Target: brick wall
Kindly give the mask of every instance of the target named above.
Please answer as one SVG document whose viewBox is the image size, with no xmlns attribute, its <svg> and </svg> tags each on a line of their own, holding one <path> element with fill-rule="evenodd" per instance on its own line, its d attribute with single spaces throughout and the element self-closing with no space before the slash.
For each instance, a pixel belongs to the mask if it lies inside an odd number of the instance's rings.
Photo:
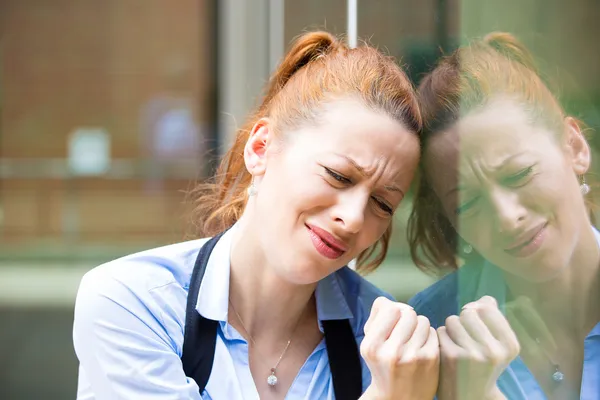
<svg viewBox="0 0 600 400">
<path fill-rule="evenodd" d="M 210 111 L 214 107 L 210 95 L 215 82 L 209 72 L 213 60 L 210 48 L 214 41 L 210 30 L 213 23 L 207 1 L 191 0 L 168 1 L 160 0 L 0 0 L 0 23 L 2 39 L 1 72 L 0 159 L 66 159 L 69 135 L 77 126 L 103 127 L 110 135 L 112 158 L 137 162 L 154 156 L 148 152 L 149 135 L 143 122 L 144 106 L 156 98 L 185 98 L 192 108 L 199 127 L 211 126 Z M 141 177 L 125 179 L 81 178 L 68 182 L 62 179 L 2 179 L 0 199 L 4 216 L 0 229 L 2 243 L 21 243 L 38 239 L 61 241 L 68 230 L 76 229 L 78 241 L 109 243 L 156 241 L 180 238 L 183 226 L 181 215 L 182 189 L 189 188 L 189 180 L 168 177 L 161 182 L 153 182 Z M 200 161 L 188 165 L 189 176 L 194 177 L 199 171 Z M 199 154 L 187 155 L 200 160 Z M 75 215 L 77 221 L 68 221 Z"/>
</svg>

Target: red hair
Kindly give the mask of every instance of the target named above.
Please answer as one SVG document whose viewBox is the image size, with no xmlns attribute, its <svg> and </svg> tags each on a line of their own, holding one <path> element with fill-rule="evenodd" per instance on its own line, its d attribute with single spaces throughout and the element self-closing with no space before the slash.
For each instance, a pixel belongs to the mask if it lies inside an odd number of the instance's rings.
<svg viewBox="0 0 600 400">
<path fill-rule="evenodd" d="M 488 102 L 498 96 L 505 96 L 518 102 L 534 123 L 539 124 L 560 136 L 564 130 L 565 113 L 557 100 L 539 74 L 533 58 L 527 49 L 511 33 L 496 32 L 457 50 L 449 56 L 442 59 L 434 70 L 419 84 L 418 95 L 425 127 L 421 133 L 422 149 L 426 149 L 430 139 L 438 133 L 450 127 L 466 114 L 486 106 Z M 440 201 L 430 186 L 425 173 L 421 171 L 418 188 L 413 202 L 414 206 L 408 222 L 408 237 L 412 259 L 421 270 L 458 269 L 456 251 L 459 244 L 459 235 L 445 214 Z M 480 257 L 475 251 L 470 257 Z"/>
<path fill-rule="evenodd" d="M 194 219 L 199 237 L 212 236 L 232 226 L 241 216 L 247 201 L 246 189 L 250 183 L 251 177 L 245 166 L 243 151 L 250 131 L 260 118 L 267 117 L 271 120 L 273 133 L 280 134 L 300 125 L 315 122 L 324 102 L 344 97 L 354 97 L 373 109 L 384 113 L 416 133 L 421 129 L 421 118 L 414 88 L 405 74 L 392 58 L 385 56 L 372 47 L 366 46 L 350 49 L 328 32 L 312 32 L 301 35 L 296 40 L 271 78 L 261 103 L 238 131 L 233 144 L 219 165 L 214 182 L 200 184 L 193 192 L 196 196 Z M 391 225 L 378 242 L 359 256 L 358 269 L 374 269 L 382 262 L 386 254 L 391 233 Z M 378 245 L 383 249 L 367 266 L 365 260 L 370 259 Z"/>
</svg>

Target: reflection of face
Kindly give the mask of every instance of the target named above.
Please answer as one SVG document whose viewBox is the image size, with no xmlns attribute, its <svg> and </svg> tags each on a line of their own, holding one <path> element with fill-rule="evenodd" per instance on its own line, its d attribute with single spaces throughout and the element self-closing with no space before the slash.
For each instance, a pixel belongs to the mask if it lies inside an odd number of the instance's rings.
<svg viewBox="0 0 600 400">
<path fill-rule="evenodd" d="M 500 100 L 463 118 L 452 128 L 431 139 L 424 158 L 428 178 L 441 201 L 445 212 L 463 239 L 474 247 L 483 257 L 506 271 L 531 281 L 543 281 L 551 278 L 568 265 L 573 255 L 582 227 L 589 224 L 573 164 L 576 154 L 560 144 L 562 140 L 545 128 L 532 125 L 523 110 L 510 100 Z M 576 140 L 583 140 L 578 130 Z"/>
<path fill-rule="evenodd" d="M 375 112 L 356 101 L 335 101 L 325 106 L 318 126 L 305 126 L 294 132 L 286 132 L 283 144 L 274 151 L 268 148 L 265 174 L 257 179 L 256 205 L 264 235 L 261 239 L 263 248 L 271 250 L 267 255 L 270 265 L 280 265 L 280 273 L 294 283 L 313 283 L 340 268 L 378 240 L 389 226 L 393 214 L 409 188 L 419 159 L 419 144 L 417 135 L 382 113 Z M 334 245 L 327 233 L 340 242 Z"/>
</svg>

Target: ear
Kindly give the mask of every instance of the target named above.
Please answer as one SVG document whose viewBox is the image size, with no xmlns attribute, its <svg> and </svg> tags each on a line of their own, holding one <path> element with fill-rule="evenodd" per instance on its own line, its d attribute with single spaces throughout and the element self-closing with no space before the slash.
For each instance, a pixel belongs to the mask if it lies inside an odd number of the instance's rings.
<svg viewBox="0 0 600 400">
<path fill-rule="evenodd" d="M 261 118 L 253 127 L 244 149 L 244 158 L 246 167 L 252 176 L 260 176 L 264 174 L 266 170 L 267 152 L 267 148 L 272 140 L 270 132 L 271 126 L 270 120 L 266 118 Z"/>
<path fill-rule="evenodd" d="M 590 147 L 581 130 L 576 120 L 570 116 L 565 119 L 565 136 L 566 154 L 576 175 L 584 175 L 588 170 L 591 163 L 591 158 Z"/>
</svg>

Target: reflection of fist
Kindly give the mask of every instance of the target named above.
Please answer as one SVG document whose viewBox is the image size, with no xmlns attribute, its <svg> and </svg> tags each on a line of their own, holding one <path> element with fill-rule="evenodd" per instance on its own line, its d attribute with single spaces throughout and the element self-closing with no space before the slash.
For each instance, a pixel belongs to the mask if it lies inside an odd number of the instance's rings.
<svg viewBox="0 0 600 400">
<path fill-rule="evenodd" d="M 371 314 L 364 328 L 365 336 L 361 345 L 361 353 L 371 371 L 372 383 L 361 399 L 391 399 L 430 400 L 434 397 L 438 383 L 439 361 L 439 346 L 435 330 L 431 327 L 428 319 L 423 316 L 417 316 L 415 312 L 410 306 L 380 297 L 374 302 Z"/>
<path fill-rule="evenodd" d="M 503 399 L 504 397 L 496 386 L 497 379 L 504 370 L 518 355 L 520 351 L 520 346 L 516 336 L 505 317 L 499 309 L 495 299 L 485 295 L 480 300 L 468 304 L 464 306 L 460 316 L 451 316 L 447 318 L 445 326 L 438 329 L 441 356 L 440 383 L 438 390 L 438 399 L 443 400 L 459 400 Z"/>
</svg>

